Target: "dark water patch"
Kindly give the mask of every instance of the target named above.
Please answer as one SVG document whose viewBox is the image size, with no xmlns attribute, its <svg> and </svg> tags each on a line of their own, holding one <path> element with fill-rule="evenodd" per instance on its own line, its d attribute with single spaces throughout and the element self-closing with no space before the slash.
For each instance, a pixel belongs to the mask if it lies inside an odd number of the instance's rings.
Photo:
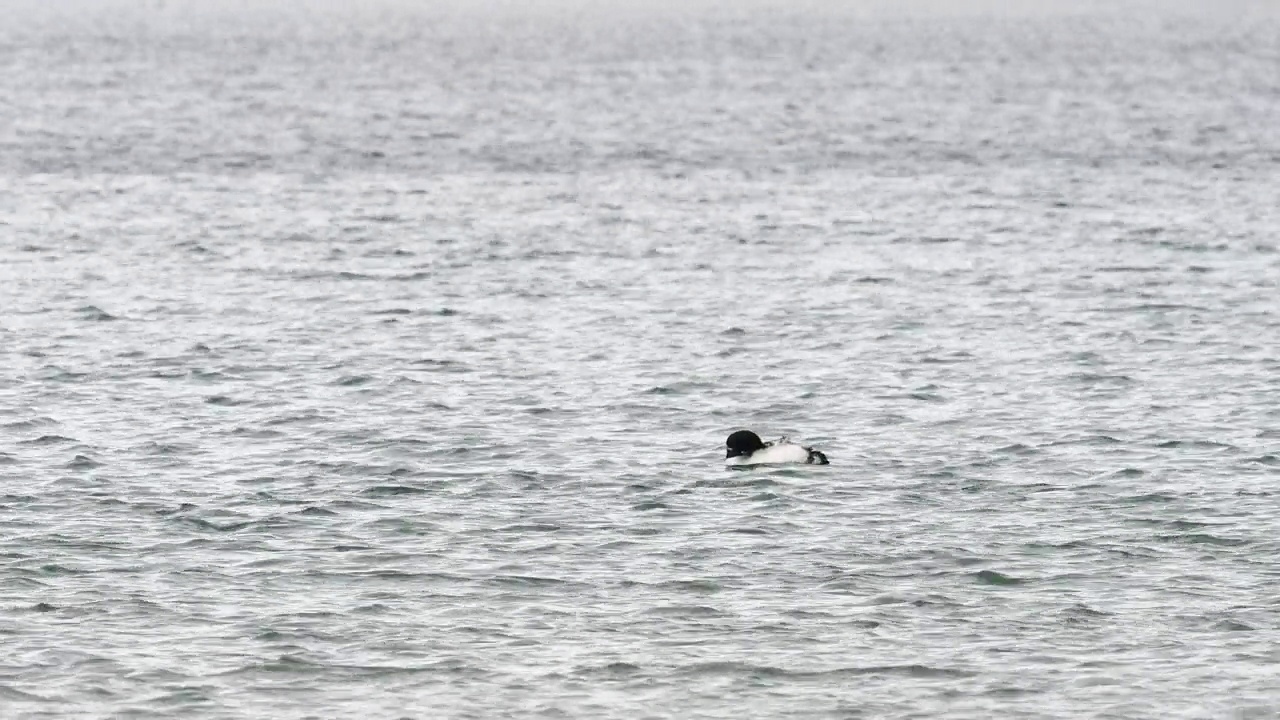
<svg viewBox="0 0 1280 720">
<path fill-rule="evenodd" d="M 662 501 L 652 500 L 638 503 L 631 506 L 632 510 L 640 512 L 646 512 L 654 510 L 668 510 L 672 508 Z"/>
<path fill-rule="evenodd" d="M 1247 458 L 1244 462 L 1259 464 L 1273 467 L 1280 466 L 1280 456 L 1272 454 L 1266 454 L 1255 457 Z"/>
<path fill-rule="evenodd" d="M 346 387 L 359 386 L 367 384 L 373 381 L 373 377 L 365 375 L 352 375 L 348 376 L 343 376 L 336 380 L 333 384 Z"/>
<path fill-rule="evenodd" d="M 391 308 L 380 310 L 375 310 L 370 312 L 371 315 L 379 316 L 388 315 L 394 315 L 398 316 L 409 315 L 413 313 L 412 309 L 396 307 L 398 308 Z"/>
</svg>

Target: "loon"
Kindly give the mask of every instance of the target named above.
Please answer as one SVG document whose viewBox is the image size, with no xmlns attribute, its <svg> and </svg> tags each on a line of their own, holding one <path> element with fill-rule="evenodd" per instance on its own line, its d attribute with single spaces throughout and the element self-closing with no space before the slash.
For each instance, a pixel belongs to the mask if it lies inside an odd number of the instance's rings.
<svg viewBox="0 0 1280 720">
<path fill-rule="evenodd" d="M 786 437 L 765 444 L 756 433 L 746 430 L 733 432 L 726 440 L 726 465 L 741 466 L 768 464 L 789 464 L 796 463 L 826 465 L 830 463 L 825 454 L 815 449 L 790 442 Z"/>
</svg>

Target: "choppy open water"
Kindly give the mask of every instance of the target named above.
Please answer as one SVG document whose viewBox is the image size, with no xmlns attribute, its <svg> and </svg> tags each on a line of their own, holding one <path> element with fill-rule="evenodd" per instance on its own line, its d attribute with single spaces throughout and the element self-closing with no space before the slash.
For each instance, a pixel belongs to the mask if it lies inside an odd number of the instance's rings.
<svg viewBox="0 0 1280 720">
<path fill-rule="evenodd" d="M 1259 5 L 1213 12 L 1144 5 L 1004 14 L 973 5 L 851 10 L 831 7 L 432 9 L 382 3 L 361 10 L 317 4 L 219 6 L 12 3 L 0 37 L 0 717 L 577 717 L 1275 717 L 1280 710 L 1280 252 L 1280 18 Z M 742 426 L 813 442 L 832 457 L 831 467 L 731 472 L 721 467 L 723 436 Z"/>
</svg>

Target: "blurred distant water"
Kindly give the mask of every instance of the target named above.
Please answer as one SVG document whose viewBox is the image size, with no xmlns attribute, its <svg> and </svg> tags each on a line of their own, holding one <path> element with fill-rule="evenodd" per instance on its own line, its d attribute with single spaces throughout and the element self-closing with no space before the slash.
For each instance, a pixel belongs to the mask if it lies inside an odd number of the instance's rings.
<svg viewBox="0 0 1280 720">
<path fill-rule="evenodd" d="M 1134 3 L 1006 12 L 983 5 L 489 6 L 161 3 L 81 0 L 67 5 L 12 1 L 0 32 L 0 664 L 0 717 L 572 718 L 1275 717 L 1280 713 L 1280 292 L 1280 16 L 1263 4 L 1213 10 Z M 722 468 L 724 435 L 743 426 L 817 445 L 833 465 L 733 472 Z"/>
</svg>

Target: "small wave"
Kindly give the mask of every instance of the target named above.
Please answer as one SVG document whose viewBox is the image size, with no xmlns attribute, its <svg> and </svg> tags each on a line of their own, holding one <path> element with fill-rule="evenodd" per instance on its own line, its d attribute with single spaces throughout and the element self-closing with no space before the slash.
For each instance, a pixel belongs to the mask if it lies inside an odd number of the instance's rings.
<svg viewBox="0 0 1280 720">
<path fill-rule="evenodd" d="M 454 360 L 444 359 L 424 358 L 410 362 L 411 365 L 418 366 L 424 371 L 435 372 L 467 372 L 470 370 L 463 364 Z"/>
<path fill-rule="evenodd" d="M 78 454 L 65 466 L 70 469 L 91 469 L 101 467 L 102 463 L 98 462 L 87 456 Z"/>
<path fill-rule="evenodd" d="M 942 668 L 919 664 L 852 666 L 821 670 L 789 670 L 781 667 L 730 661 L 720 661 L 693 664 L 680 668 L 677 672 L 683 675 L 695 676 L 716 675 L 740 675 L 760 677 L 783 677 L 797 679 L 833 679 L 843 677 L 877 675 L 900 676 L 918 678 L 953 678 L 974 677 L 975 672 L 951 668 Z"/>
<path fill-rule="evenodd" d="M 670 617 L 700 618 L 725 616 L 725 612 L 713 607 L 705 605 L 684 605 L 678 604 L 653 607 L 645 610 L 643 614 Z"/>
<path fill-rule="evenodd" d="M 1044 447 L 1067 446 L 1075 445 L 1098 446 L 1105 446 L 1121 444 L 1124 442 L 1112 436 L 1101 434 L 1096 434 L 1070 439 L 1052 441 L 1041 446 Z"/>
<path fill-rule="evenodd" d="M 97 322 L 109 321 L 113 321 L 119 318 L 95 306 L 90 305 L 82 307 L 76 309 L 82 320 Z"/>
<path fill-rule="evenodd" d="M 983 570 L 973 574 L 975 579 L 984 584 L 999 586 L 1007 586 L 1024 584 L 1026 581 L 994 571 L 988 570 Z"/>
<path fill-rule="evenodd" d="M 429 491 L 423 488 L 404 485 L 378 485 L 366 489 L 360 494 L 367 497 L 390 497 L 402 495 L 416 495 L 425 494 Z"/>
<path fill-rule="evenodd" d="M 667 590 L 682 593 L 703 594 L 703 595 L 719 593 L 723 587 L 715 581 L 698 579 L 696 580 L 678 580 L 666 581 L 658 584 L 657 587 Z"/>
<path fill-rule="evenodd" d="M 57 421 L 47 417 L 38 417 L 24 420 L 16 421 L 0 425 L 0 429 L 11 431 L 18 431 L 33 430 L 39 428 L 58 424 Z"/>
<path fill-rule="evenodd" d="M 570 581 L 558 578 L 535 576 L 513 575 L 500 575 L 492 578 L 492 582 L 503 585 L 511 585 L 525 587 L 540 587 L 575 584 Z"/>
<path fill-rule="evenodd" d="M 573 673 L 577 675 L 603 675 L 614 676 L 625 675 L 629 676 L 642 672 L 641 666 L 626 662 L 619 661 L 600 666 L 582 666 L 574 669 Z"/>
<path fill-rule="evenodd" d="M 1156 539 L 1167 542 L 1177 542 L 1228 547 L 1235 547 L 1250 544 L 1248 540 L 1224 537 L 1207 533 L 1189 533 L 1185 534 L 1165 534 L 1157 536 Z"/>
<path fill-rule="evenodd" d="M 1209 308 L 1199 306 L 1176 303 L 1142 303 L 1137 305 L 1096 308 L 1094 311 L 1108 313 L 1147 312 L 1189 311 L 1208 312 Z"/>
<path fill-rule="evenodd" d="M 238 521 L 219 524 L 211 521 L 196 517 L 186 516 L 175 516 L 175 521 L 184 524 L 190 525 L 203 530 L 210 530 L 221 533 L 234 532 L 244 529 L 259 523 L 255 520 Z"/>
<path fill-rule="evenodd" d="M 32 440 L 21 441 L 19 444 L 28 445 L 50 445 L 74 442 L 78 442 L 75 439 L 58 435 L 48 434 L 50 435 L 42 435 Z"/>
<path fill-rule="evenodd" d="M 678 381 L 667 385 L 657 386 L 651 388 L 645 391 L 645 394 L 654 395 L 680 395 L 687 394 L 691 391 L 695 391 L 702 390 L 708 387 L 707 383 L 691 381 Z"/>
<path fill-rule="evenodd" d="M 1165 493 L 1157 492 L 1153 492 L 1119 498 L 1121 502 L 1133 504 L 1160 503 L 1166 503 L 1173 502 L 1177 500 L 1175 496 Z"/>
<path fill-rule="evenodd" d="M 494 532 L 513 532 L 517 533 L 534 532 L 557 532 L 561 530 L 562 526 L 550 523 L 520 523 L 500 527 L 495 529 Z"/>
<path fill-rule="evenodd" d="M 55 703 L 55 699 L 25 692 L 17 689 L 5 684 L 0 684 L 0 699 L 3 699 L 18 702 L 37 703 Z"/>
<path fill-rule="evenodd" d="M 247 401 L 237 400 L 225 395 L 213 395 L 206 398 L 204 402 L 207 404 L 218 406 L 231 407 L 242 405 Z"/>
<path fill-rule="evenodd" d="M 1212 441 L 1192 440 L 1193 441 L 1173 440 L 1169 440 L 1157 444 L 1155 447 L 1163 449 L 1184 448 L 1188 449 L 1233 450 L 1237 448 L 1234 445 Z"/>
<path fill-rule="evenodd" d="M 1086 385 L 1127 385 L 1134 382 L 1133 378 L 1126 375 L 1114 374 L 1080 373 L 1069 374 L 1066 379 Z"/>
</svg>

